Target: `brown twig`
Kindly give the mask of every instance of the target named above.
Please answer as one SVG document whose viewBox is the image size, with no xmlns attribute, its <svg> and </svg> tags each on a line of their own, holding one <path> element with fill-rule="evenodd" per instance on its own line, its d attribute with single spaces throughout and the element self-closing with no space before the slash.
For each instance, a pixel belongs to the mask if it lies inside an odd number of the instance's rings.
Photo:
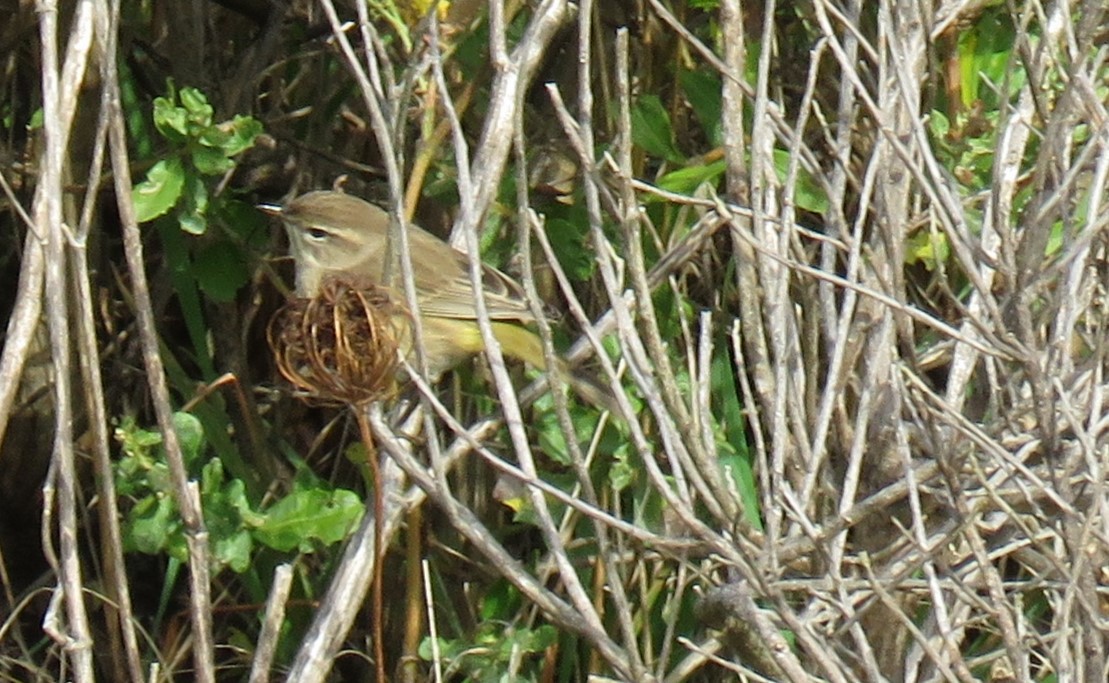
<svg viewBox="0 0 1109 683">
<path fill-rule="evenodd" d="M 138 329 L 148 384 L 170 471 L 174 495 L 186 532 L 186 542 L 189 554 L 190 612 L 193 630 L 195 676 L 200 683 L 212 683 L 215 679 L 210 586 L 208 536 L 198 498 L 191 493 L 179 440 L 174 427 L 164 368 L 161 358 L 149 287 L 145 271 L 143 242 L 131 200 L 132 184 L 115 49 L 106 49 L 102 73 L 104 84 L 104 105 L 109 114 L 109 139 L 117 205 L 122 226 L 124 248 L 131 277 Z M 97 31 L 103 44 L 114 47 L 118 14 L 118 1 L 110 16 L 105 11 L 98 15 Z"/>
</svg>

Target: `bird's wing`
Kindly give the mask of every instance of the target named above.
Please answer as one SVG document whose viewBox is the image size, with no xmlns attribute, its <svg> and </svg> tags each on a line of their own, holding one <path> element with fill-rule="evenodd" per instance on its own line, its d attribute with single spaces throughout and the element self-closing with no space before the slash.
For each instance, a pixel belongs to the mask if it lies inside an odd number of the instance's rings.
<svg viewBox="0 0 1109 683">
<path fill-rule="evenodd" d="M 475 306 L 469 271 L 469 261 L 467 255 L 452 249 L 455 267 L 436 273 L 428 273 L 424 282 L 434 282 L 434 286 L 420 289 L 420 304 L 421 314 L 460 319 L 475 319 Z M 491 319 L 529 321 L 533 318 L 523 288 L 508 276 L 491 266 L 482 265 L 482 282 L 486 305 Z"/>
</svg>

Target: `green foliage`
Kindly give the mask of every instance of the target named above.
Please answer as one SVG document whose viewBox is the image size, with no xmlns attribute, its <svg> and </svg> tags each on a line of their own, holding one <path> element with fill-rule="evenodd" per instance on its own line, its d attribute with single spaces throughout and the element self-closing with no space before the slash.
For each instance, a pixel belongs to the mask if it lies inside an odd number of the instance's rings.
<svg viewBox="0 0 1109 683">
<path fill-rule="evenodd" d="M 133 188 L 132 200 L 136 208 L 137 219 L 141 222 L 150 220 L 166 213 L 177 204 L 185 185 L 185 169 L 182 161 L 178 156 L 158 161 L 148 172 L 145 180 Z"/>
<path fill-rule="evenodd" d="M 950 245 L 945 233 L 921 228 L 914 232 L 906 239 L 905 248 L 905 261 L 908 265 L 920 263 L 930 272 L 935 271 L 939 264 L 945 263 L 950 255 Z"/>
<path fill-rule="evenodd" d="M 716 72 L 707 70 L 698 71 L 682 71 L 679 76 L 679 81 L 685 96 L 710 145 L 719 146 L 723 144 L 722 114 L 723 110 L 722 91 L 722 80 Z"/>
<path fill-rule="evenodd" d="M 812 174 L 800 166 L 797 170 L 796 181 L 792 198 L 798 208 L 817 214 L 824 214 L 828 207 L 828 200 L 823 188 Z M 779 180 L 783 182 L 787 180 L 789 170 L 790 154 L 787 150 L 776 148 L 773 152 L 774 158 L 774 164 Z"/>
<path fill-rule="evenodd" d="M 631 109 L 632 139 L 634 144 L 653 156 L 675 163 L 681 163 L 684 158 L 675 145 L 670 118 L 659 97 L 655 95 L 643 95 Z"/>
<path fill-rule="evenodd" d="M 559 257 L 559 261 L 569 277 L 576 281 L 588 281 L 595 271 L 595 259 L 589 243 L 588 220 L 569 220 L 558 218 L 549 218 L 545 226 L 552 248 Z"/>
<path fill-rule="evenodd" d="M 486 618 L 473 638 L 468 640 L 438 638 L 438 653 L 434 650 L 431 638 L 425 638 L 419 649 L 420 658 L 431 662 L 437 653 L 439 661 L 448 663 L 448 671 L 462 673 L 468 680 L 486 683 L 499 683 L 503 681 L 537 681 L 541 662 L 537 657 L 526 657 L 541 653 L 558 642 L 558 633 L 550 624 L 531 629 L 508 626 Z M 515 661 L 520 663 L 513 676 L 509 674 Z"/>
<path fill-rule="evenodd" d="M 735 369 L 727 353 L 717 353 L 713 358 L 710 374 L 713 405 L 714 436 L 722 470 L 726 479 L 732 483 L 741 502 L 748 522 L 755 528 L 762 529 L 758 491 L 753 458 L 747 447 L 746 424 L 743 405 L 736 387 Z M 723 348 L 725 344 L 718 344 L 716 348 Z"/>
<path fill-rule="evenodd" d="M 230 248 L 223 240 L 199 246 L 191 263 L 193 275 L 204 293 L 213 300 L 219 302 L 231 302 L 240 288 L 248 282 L 249 276 L 245 257 L 239 249 Z"/>
<path fill-rule="evenodd" d="M 974 26 L 960 33 L 958 41 L 957 52 L 960 77 L 960 96 L 962 107 L 972 108 L 981 100 L 992 110 L 1005 103 L 1004 94 L 1018 91 L 1024 85 L 1027 75 L 1023 68 L 1012 64 L 1014 47 L 1017 35 L 1009 14 L 1005 7 L 992 7 L 983 12 Z"/>
<path fill-rule="evenodd" d="M 553 398 L 549 393 L 538 398 L 533 406 L 535 418 L 533 423 L 542 452 L 560 465 L 568 465 L 571 461 L 568 444 L 559 424 Z M 574 426 L 576 441 L 587 442 L 593 436 L 599 425 L 599 415 L 593 410 L 583 410 L 571 405 L 571 420 Z"/>
<path fill-rule="evenodd" d="M 943 111 L 933 110 L 929 116 L 928 124 L 934 139 L 938 155 L 969 194 L 987 188 L 992 181 L 992 172 L 997 146 L 997 127 L 999 112 L 995 110 L 987 112 L 975 111 L 959 114 L 953 122 Z"/>
<path fill-rule="evenodd" d="M 472 599 L 472 613 L 461 615 L 448 608 L 453 603 L 447 595 L 456 588 L 438 581 L 435 588 L 441 634 L 449 633 L 462 634 L 455 637 L 441 635 L 436 639 L 424 638 L 418 649 L 419 656 L 426 661 L 438 663 L 451 681 L 461 677 L 469 681 L 536 681 L 542 671 L 543 661 L 538 655 L 551 648 L 560 646 L 560 633 L 548 624 L 523 626 L 520 619 L 521 611 L 528 609 L 528 603 L 512 583 L 502 578 L 491 582 L 480 596 Z M 464 622 L 477 622 L 470 630 L 463 626 Z"/>
<path fill-rule="evenodd" d="M 250 568 L 257 544 L 283 552 L 296 551 L 304 553 L 340 542 L 356 527 L 363 513 L 363 506 L 355 493 L 341 489 L 333 490 L 313 481 L 298 481 L 290 494 L 264 510 L 255 510 L 248 501 L 244 483 L 225 474 L 221 460 L 206 456 L 206 442 L 200 422 L 189 413 L 174 414 L 174 423 L 189 476 L 199 479 L 204 522 L 209 533 L 213 564 L 217 568 L 228 567 L 239 574 Z M 118 492 L 134 501 L 124 518 L 124 550 L 154 555 L 165 554 L 180 562 L 187 560 L 185 531 L 174 500 L 172 483 L 160 433 L 138 427 L 132 418 L 123 418 L 114 433 L 123 453 L 115 468 Z"/>
<path fill-rule="evenodd" d="M 1006 7 L 997 2 L 979 16 L 975 24 L 959 33 L 956 54 L 958 61 L 958 102 L 943 102 L 929 113 L 928 123 L 937 155 L 944 167 L 950 170 L 964 196 L 989 191 L 995 181 L 999 129 L 1006 119 L 1005 111 L 1015 94 L 1025 87 L 1028 76 L 1021 57 L 1016 51 L 1018 32 Z M 945 236 L 921 230 L 911 237 L 906 261 L 923 263 L 929 270 L 948 258 L 950 250 Z M 1056 254 L 1066 241 L 1068 226 L 1060 219 L 1052 225 L 1044 256 Z M 1038 137 L 1033 136 L 1024 150 L 1024 158 L 1018 163 L 1022 170 L 1031 169 L 1041 155 Z M 1072 225 L 1080 225 L 1086 221 L 1089 195 L 1084 193 L 1075 203 Z M 1014 194 L 1014 214 L 1020 214 L 1032 193 L 1031 188 L 1027 187 Z M 974 229 L 981 224 L 983 217 L 981 209 L 968 210 L 968 221 Z M 1084 143 L 1090 131 L 1078 124 L 1074 130 L 1074 142 Z M 1049 70 L 1043 76 L 1049 86 L 1059 83 L 1060 75 Z M 1098 95 L 1103 98 L 1109 90 L 1103 83 L 1098 83 Z"/>
<path fill-rule="evenodd" d="M 344 539 L 358 522 L 364 509 L 361 501 L 354 492 L 347 490 L 306 489 L 294 491 L 266 511 L 266 516 L 258 527 L 256 536 L 260 542 L 281 551 L 311 552 L 317 542 L 329 545 L 337 543 Z"/>
<path fill-rule="evenodd" d="M 153 118 L 155 128 L 171 146 L 170 155 L 158 161 L 148 173 L 146 180 L 135 186 L 132 196 L 138 220 L 144 222 L 158 218 L 178 206 L 177 219 L 181 228 L 187 232 L 198 235 L 206 232 L 209 198 L 203 177 L 224 175 L 234 167 L 233 157 L 250 148 L 262 131 L 262 124 L 250 116 L 236 116 L 229 120 L 217 123 L 213 121 L 214 110 L 200 91 L 186 87 L 176 94 L 171 86 L 170 95 L 154 99 Z"/>
<path fill-rule="evenodd" d="M 962 195 L 969 196 L 988 190 L 994 184 L 998 129 L 1002 116 L 1001 108 L 1008 106 L 1010 95 L 1023 87 L 1027 75 L 1014 54 L 1016 33 L 1007 11 L 1000 7 L 990 7 L 980 16 L 975 24 L 959 32 L 955 53 L 958 65 L 958 103 L 940 99 L 939 105 L 928 113 L 928 125 L 937 157 L 955 179 Z M 930 273 L 950 259 L 950 247 L 946 234 L 923 227 L 908 236 L 905 253 L 907 264 L 921 264 Z M 968 219 L 974 229 L 981 224 L 982 216 L 977 204 L 967 204 Z M 1034 139 L 1025 152 L 1029 163 L 1039 151 Z M 1020 193 L 1015 208 L 1019 211 L 1029 194 Z"/>
<path fill-rule="evenodd" d="M 698 163 L 672 171 L 661 177 L 658 182 L 660 188 L 672 192 L 687 195 L 695 194 L 700 186 L 707 185 L 715 188 L 723 178 L 726 167 L 725 161 L 720 159 L 706 163 Z"/>
<path fill-rule="evenodd" d="M 155 138 L 167 145 L 141 182 L 133 188 L 132 198 L 139 221 L 151 221 L 161 237 L 167 269 L 193 349 L 193 359 L 207 381 L 218 376 L 212 360 L 211 337 L 202 294 L 217 304 L 231 302 L 242 287 L 251 280 L 250 255 L 267 237 L 264 218 L 252 207 L 228 193 L 214 194 L 214 185 L 235 167 L 235 157 L 250 148 L 262 132 L 262 123 L 246 115 L 216 122 L 213 108 L 201 92 L 190 87 L 175 91 L 171 84 L 169 95 L 154 99 L 150 125 L 131 119 L 130 126 L 137 134 L 140 149 L 152 149 Z M 230 461 L 225 461 L 238 472 L 242 469 Z M 222 230 L 211 230 L 214 224 Z"/>
<path fill-rule="evenodd" d="M 673 129 L 670 117 L 657 96 L 644 94 L 632 109 L 633 142 L 649 155 L 677 167 L 662 174 L 657 181 L 660 188 L 677 194 L 696 195 L 704 185 L 715 189 L 725 177 L 726 165 L 721 153 L 713 152 L 688 157 L 680 152 L 674 141 L 679 137 Z M 680 72 L 678 79 L 683 95 L 701 129 L 700 136 L 714 149 L 723 146 L 722 110 L 722 82 L 719 75 L 709 70 Z M 797 207 L 813 213 L 822 214 L 827 210 L 827 195 L 813 175 L 803 168 L 799 168 L 792 198 Z M 788 149 L 776 148 L 773 152 L 773 164 L 780 180 L 784 182 L 788 177 L 790 156 Z"/>
<path fill-rule="evenodd" d="M 609 484 L 614 492 L 620 493 L 636 482 L 639 470 L 632 461 L 633 451 L 629 443 L 625 441 L 611 452 L 612 462 L 608 474 Z"/>
</svg>

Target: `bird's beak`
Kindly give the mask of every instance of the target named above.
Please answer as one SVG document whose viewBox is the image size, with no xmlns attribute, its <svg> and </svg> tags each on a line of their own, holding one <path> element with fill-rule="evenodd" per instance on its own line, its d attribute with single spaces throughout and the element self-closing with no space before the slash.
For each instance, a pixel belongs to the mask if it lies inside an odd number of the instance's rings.
<svg viewBox="0 0 1109 683">
<path fill-rule="evenodd" d="M 257 204 L 255 208 L 270 216 L 282 216 L 284 208 L 278 204 L 272 204 L 264 203 L 262 204 Z"/>
</svg>

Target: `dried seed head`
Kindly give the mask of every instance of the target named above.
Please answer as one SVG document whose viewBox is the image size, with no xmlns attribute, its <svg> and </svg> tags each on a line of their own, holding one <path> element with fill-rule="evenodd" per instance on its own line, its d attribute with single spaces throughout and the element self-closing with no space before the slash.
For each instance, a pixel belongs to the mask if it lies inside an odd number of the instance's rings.
<svg viewBox="0 0 1109 683">
<path fill-rule="evenodd" d="M 360 404 L 390 398 L 397 390 L 398 348 L 408 333 L 408 312 L 393 303 L 386 291 L 371 284 L 348 278 L 332 278 L 322 282 L 318 294 L 311 299 L 293 299 L 275 314 L 268 327 L 267 336 L 281 374 L 298 389 L 320 401 Z"/>
</svg>

